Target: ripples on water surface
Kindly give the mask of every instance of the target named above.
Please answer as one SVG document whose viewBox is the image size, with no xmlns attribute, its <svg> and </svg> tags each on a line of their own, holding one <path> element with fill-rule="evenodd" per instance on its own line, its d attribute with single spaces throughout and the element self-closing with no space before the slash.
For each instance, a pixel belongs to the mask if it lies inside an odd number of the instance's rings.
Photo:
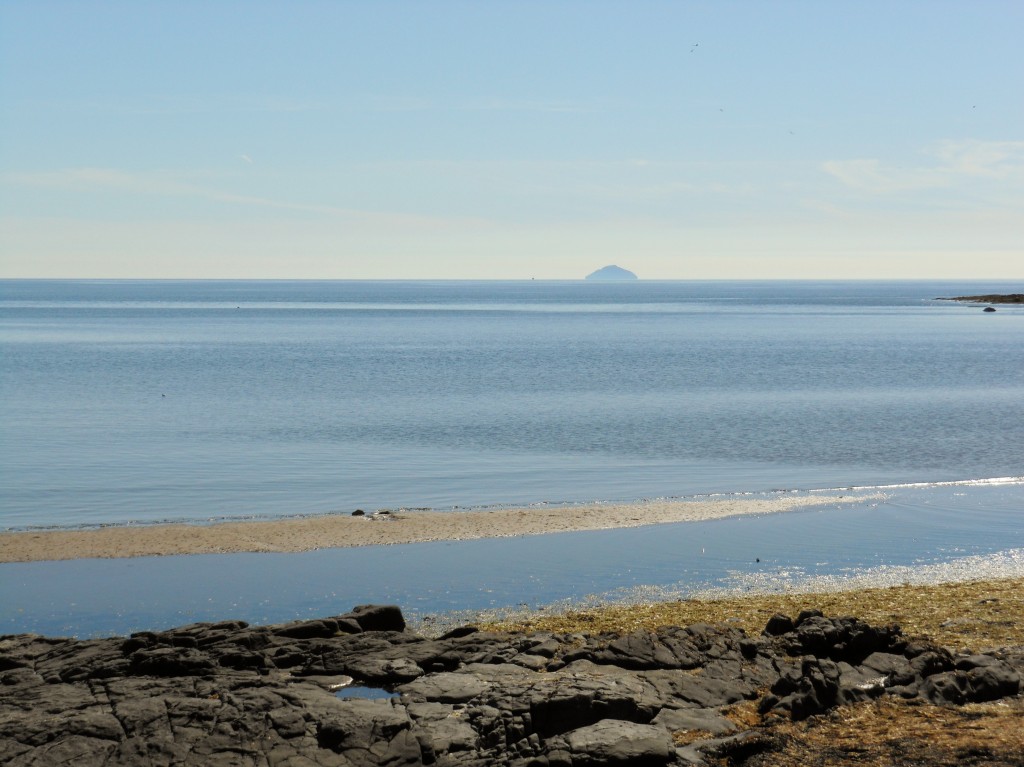
<svg viewBox="0 0 1024 767">
<path fill-rule="evenodd" d="M 664 531 L 608 531 L 561 538 L 443 544 L 303 555 L 258 555 L 156 560 L 0 566 L 3 613 L 45 630 L 102 631 L 233 615 L 258 620 L 345 610 L 356 602 L 387 599 L 426 611 L 544 601 L 647 584 L 670 587 L 677 567 L 686 586 L 722 584 L 746 557 L 738 542 L 788 535 L 791 578 L 815 576 L 816 562 L 829 562 L 832 574 L 899 561 L 908 567 L 1020 549 L 1021 484 L 945 486 L 941 483 L 1024 475 L 1024 309 L 1005 305 L 993 314 L 932 298 L 966 293 L 1019 292 L 1019 285 L 946 283 L 480 283 L 0 281 L 0 420 L 0 529 L 328 513 L 361 509 L 573 502 L 795 489 L 894 486 L 884 516 L 793 513 L 790 520 L 727 520 Z M 728 531 L 730 553 L 691 568 L 682 553 L 693 531 Z M 938 537 L 927 541 L 894 532 L 903 517 L 932 525 Z M 43 617 L 50 604 L 54 615 L 82 613 L 78 624 Z M 155 601 L 125 592 L 142 584 L 160 595 Z M 662 562 L 641 578 L 634 562 Z M 121 608 L 100 594 L 122 595 Z"/>
<path fill-rule="evenodd" d="M 468 620 L 477 615 L 567 602 L 671 598 L 700 594 L 833 589 L 844 584 L 887 585 L 912 582 L 1024 576 L 1024 514 L 1019 483 L 976 487 L 966 495 L 962 486 L 890 489 L 884 501 L 840 502 L 829 508 L 709 521 L 528 537 L 321 550 L 297 554 L 203 555 L 0 565 L 0 632 L 31 631 L 49 634 L 105 635 L 172 626 L 200 620 L 242 619 L 262 623 L 337 614 L 366 602 L 397 603 L 415 620 Z"/>
<path fill-rule="evenodd" d="M 319 513 L 357 508 L 432 507 L 563 501 L 986 478 L 1022 474 L 1021 439 L 1008 425 L 1024 421 L 1024 310 L 1013 306 L 985 316 L 977 308 L 930 300 L 970 289 L 942 283 L 645 283 L 77 282 L 0 282 L 0 344 L 4 393 L 0 527 L 20 527 Z"/>
</svg>

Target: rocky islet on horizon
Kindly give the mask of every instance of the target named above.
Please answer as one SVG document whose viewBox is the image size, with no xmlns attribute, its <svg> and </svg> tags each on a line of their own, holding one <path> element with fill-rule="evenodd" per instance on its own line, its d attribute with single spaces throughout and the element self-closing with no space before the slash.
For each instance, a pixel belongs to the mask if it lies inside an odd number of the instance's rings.
<svg viewBox="0 0 1024 767">
<path fill-rule="evenodd" d="M 585 277 L 586 280 L 595 281 L 633 281 L 638 280 L 638 276 L 634 273 L 628 270 L 615 265 L 608 265 L 591 273 Z"/>
<path fill-rule="evenodd" d="M 957 301 L 981 303 L 1012 304 L 1024 304 L 1024 294 L 1018 293 L 1014 294 L 996 294 L 969 296 L 949 297 L 940 297 L 935 300 L 950 301 Z"/>
<path fill-rule="evenodd" d="M 896 626 L 875 627 L 854 618 L 826 618 L 817 610 L 772 617 L 761 636 L 751 637 L 733 626 L 701 624 L 625 634 L 488 633 L 466 626 L 434 639 L 408 632 L 399 607 L 364 606 L 337 617 L 256 627 L 241 621 L 195 624 L 160 632 L 139 632 L 128 638 L 77 640 L 24 635 L 0 636 L 0 762 L 12 764 L 139 765 L 454 765 L 540 767 L 599 767 L 617 765 L 690 765 L 727 757 L 732 765 L 770 754 L 779 744 L 770 727 L 745 727 L 728 717 L 729 707 L 746 701 L 763 715 L 797 721 L 845 705 L 886 696 L 950 706 L 1019 696 L 1024 668 L 1024 646 L 979 654 L 956 654 L 931 643 L 909 641 Z M 346 697 L 344 685 L 354 683 L 387 690 L 393 698 Z"/>
</svg>

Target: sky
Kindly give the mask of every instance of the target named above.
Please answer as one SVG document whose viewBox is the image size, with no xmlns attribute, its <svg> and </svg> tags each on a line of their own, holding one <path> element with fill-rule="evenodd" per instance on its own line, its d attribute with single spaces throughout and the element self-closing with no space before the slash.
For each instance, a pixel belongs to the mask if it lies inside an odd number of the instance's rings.
<svg viewBox="0 0 1024 767">
<path fill-rule="evenodd" d="M 1024 4 L 1016 0 L 787 1 L 380 1 L 204 2 L 0 0 L 0 278 L 576 279 L 613 262 L 647 279 L 1024 278 L 1024 45 Z"/>
</svg>

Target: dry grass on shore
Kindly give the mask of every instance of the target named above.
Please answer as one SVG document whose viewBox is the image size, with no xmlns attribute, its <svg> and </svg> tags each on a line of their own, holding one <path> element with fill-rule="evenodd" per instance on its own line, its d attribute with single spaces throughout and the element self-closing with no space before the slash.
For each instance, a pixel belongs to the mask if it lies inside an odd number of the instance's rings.
<svg viewBox="0 0 1024 767">
<path fill-rule="evenodd" d="M 742 701 L 725 712 L 742 730 L 757 729 L 765 748 L 745 758 L 734 756 L 708 760 L 714 767 L 845 767 L 852 764 L 874 767 L 1017 767 L 1024 765 L 1024 699 L 1019 697 L 987 703 L 945 707 L 914 700 L 886 698 L 841 707 L 798 723 L 779 716 L 762 719 L 753 701 Z M 951 648 L 977 651 L 1024 644 L 1024 578 L 914 586 L 902 586 L 827 593 L 763 595 L 604 607 L 491 624 L 489 630 L 620 633 L 669 625 L 728 622 L 758 635 L 770 616 L 779 612 L 793 616 L 807 608 L 819 608 L 828 616 L 854 615 L 872 624 L 898 623 L 908 637 L 928 639 Z M 680 745 L 711 735 L 701 731 L 676 733 Z"/>
<path fill-rule="evenodd" d="M 912 585 L 810 594 L 769 594 L 713 599 L 698 599 L 644 604 L 610 605 L 594 609 L 572 610 L 557 615 L 535 615 L 486 625 L 490 630 L 610 633 L 625 633 L 642 629 L 653 630 L 660 626 L 727 622 L 742 628 L 750 635 L 758 635 L 775 612 L 794 616 L 804 609 L 817 607 L 828 616 L 855 616 L 869 623 L 882 625 L 893 623 L 900 625 L 907 636 L 927 639 L 952 648 L 982 649 L 1024 644 L 1024 578 L 924 585 Z"/>
<path fill-rule="evenodd" d="M 777 747 L 749 764 L 777 767 L 839 767 L 853 764 L 869 767 L 1016 767 L 1024 764 L 1024 702 L 1019 697 L 1005 701 L 949 707 L 896 699 L 884 699 L 836 708 L 827 715 L 798 722 L 777 722 L 770 731 Z"/>
</svg>

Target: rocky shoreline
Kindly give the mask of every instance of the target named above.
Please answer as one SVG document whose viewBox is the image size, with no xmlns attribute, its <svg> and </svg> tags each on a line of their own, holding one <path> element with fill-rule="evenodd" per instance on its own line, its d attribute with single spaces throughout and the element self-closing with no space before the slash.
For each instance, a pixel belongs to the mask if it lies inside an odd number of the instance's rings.
<svg viewBox="0 0 1024 767">
<path fill-rule="evenodd" d="M 952 297 L 944 297 L 938 298 L 935 300 L 968 302 L 994 304 L 1024 304 L 1024 294 L 991 294 L 987 295 L 968 296 Z"/>
<path fill-rule="evenodd" d="M 793 723 L 827 718 L 842 708 L 903 704 L 955 711 L 989 701 L 1020 708 L 1024 645 L 973 654 L 906 637 L 898 627 L 870 625 L 855 618 L 827 618 L 816 610 L 773 616 L 759 636 L 725 624 L 700 624 L 629 633 L 497 633 L 466 626 L 434 639 L 411 633 L 398 606 L 364 606 L 332 618 L 254 627 L 240 621 L 199 624 L 117 638 L 80 640 L 18 635 L 0 637 L 0 762 L 12 765 L 387 765 L 515 765 L 523 767 L 598 767 L 602 765 L 779 764 L 791 735 L 783 731 Z M 956 764 L 1020 764 L 1020 750 L 1003 753 L 993 744 L 980 762 L 960 755 Z"/>
</svg>

